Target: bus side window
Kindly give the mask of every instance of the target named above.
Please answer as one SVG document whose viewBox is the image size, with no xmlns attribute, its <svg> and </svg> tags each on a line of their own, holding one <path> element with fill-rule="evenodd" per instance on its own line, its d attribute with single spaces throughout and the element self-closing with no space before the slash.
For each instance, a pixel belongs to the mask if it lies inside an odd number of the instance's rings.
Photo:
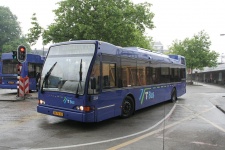
<svg viewBox="0 0 225 150">
<path fill-rule="evenodd" d="M 31 63 L 28 63 L 28 77 L 30 78 L 34 78 L 36 76 L 35 71 L 35 64 Z"/>
<path fill-rule="evenodd" d="M 109 76 L 107 75 L 105 76 L 103 76 L 103 86 L 106 87 L 110 87 Z"/>
<path fill-rule="evenodd" d="M 137 82 L 137 64 L 135 59 L 131 58 L 121 58 L 121 67 L 122 67 L 121 71 L 122 83 L 123 87 L 137 86 L 135 85 L 137 85 L 136 80 Z"/>
<path fill-rule="evenodd" d="M 115 66 L 115 64 L 107 63 L 103 62 L 102 67 L 102 72 L 103 80 L 102 85 L 103 83 L 103 89 L 106 89 L 115 87 L 116 86 L 115 82 L 116 84 L 116 78 L 115 74 L 116 76 L 115 69 L 116 64 Z"/>
</svg>

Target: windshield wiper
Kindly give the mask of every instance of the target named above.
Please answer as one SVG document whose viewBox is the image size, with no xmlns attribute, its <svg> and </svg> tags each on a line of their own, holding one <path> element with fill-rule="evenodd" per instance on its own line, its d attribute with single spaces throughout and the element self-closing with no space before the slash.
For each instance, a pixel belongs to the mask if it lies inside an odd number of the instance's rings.
<svg viewBox="0 0 225 150">
<path fill-rule="evenodd" d="M 43 86 L 48 78 L 49 78 L 50 75 L 55 66 L 56 66 L 57 62 L 56 61 L 46 74 L 43 80 L 43 82 L 41 88 L 41 92 L 43 92 Z"/>
<path fill-rule="evenodd" d="M 80 86 L 82 90 L 82 84 L 81 86 L 82 78 L 82 58 L 80 64 L 79 77 L 79 81 L 76 91 L 76 97 L 80 96 L 79 95 L 78 93 L 79 89 L 79 85 Z"/>
</svg>

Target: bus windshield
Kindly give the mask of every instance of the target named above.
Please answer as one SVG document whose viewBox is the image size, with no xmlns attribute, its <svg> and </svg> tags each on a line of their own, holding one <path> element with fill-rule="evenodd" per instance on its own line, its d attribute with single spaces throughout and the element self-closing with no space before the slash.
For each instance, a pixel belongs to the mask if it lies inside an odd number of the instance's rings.
<svg viewBox="0 0 225 150">
<path fill-rule="evenodd" d="M 2 74 L 17 74 L 18 73 L 17 68 L 18 61 L 16 60 L 3 60 L 2 70 Z"/>
<path fill-rule="evenodd" d="M 70 44 L 68 45 L 64 45 L 54 46 L 49 49 L 49 52 L 42 71 L 41 82 L 41 86 L 43 91 L 55 91 L 71 93 L 82 95 L 84 94 L 84 88 L 87 74 L 95 49 L 95 44 Z"/>
</svg>

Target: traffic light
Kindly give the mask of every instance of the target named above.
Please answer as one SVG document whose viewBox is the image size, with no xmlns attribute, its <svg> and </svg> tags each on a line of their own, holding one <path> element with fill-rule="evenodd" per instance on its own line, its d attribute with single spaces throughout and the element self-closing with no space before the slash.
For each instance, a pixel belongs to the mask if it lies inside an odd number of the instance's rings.
<svg viewBox="0 0 225 150">
<path fill-rule="evenodd" d="M 12 51 L 13 55 L 12 53 L 12 56 L 14 60 L 17 59 L 17 51 Z"/>
<path fill-rule="evenodd" d="M 26 47 L 21 45 L 19 47 L 18 45 L 17 54 L 17 58 L 20 63 L 23 63 L 26 59 Z"/>
</svg>

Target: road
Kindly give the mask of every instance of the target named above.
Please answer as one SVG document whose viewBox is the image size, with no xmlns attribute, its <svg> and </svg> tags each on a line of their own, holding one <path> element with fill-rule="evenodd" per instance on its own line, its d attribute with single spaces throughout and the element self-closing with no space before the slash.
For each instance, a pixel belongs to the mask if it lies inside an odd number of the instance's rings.
<svg viewBox="0 0 225 150">
<path fill-rule="evenodd" d="M 72 150 L 120 150 L 161 150 L 159 149 L 171 150 L 225 150 L 225 114 L 215 106 L 220 102 L 225 102 L 225 88 L 208 85 L 196 85 L 194 86 L 187 86 L 187 93 L 183 96 L 179 98 L 177 103 L 173 103 L 167 102 L 138 111 L 131 117 L 127 119 L 114 118 L 98 123 L 81 123 L 67 120 L 51 116 L 47 116 L 36 112 L 37 100 L 34 93 L 32 98 L 19 101 L 0 101 L 0 112 L 1 116 L 0 127 L 0 150 L 10 150 L 14 149 L 23 150 L 65 149 Z"/>
</svg>

